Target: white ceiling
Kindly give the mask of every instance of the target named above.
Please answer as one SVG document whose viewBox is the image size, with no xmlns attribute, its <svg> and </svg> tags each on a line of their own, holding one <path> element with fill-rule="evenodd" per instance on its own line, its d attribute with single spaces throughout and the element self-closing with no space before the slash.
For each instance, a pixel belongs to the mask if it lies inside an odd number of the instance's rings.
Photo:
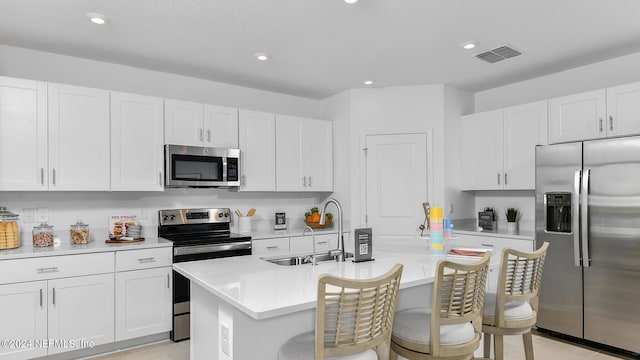
<svg viewBox="0 0 640 360">
<path fill-rule="evenodd" d="M 445 83 L 472 91 L 478 91 L 640 51 L 640 0 L 361 0 L 354 5 L 347 5 L 341 0 L 0 0 L 0 43 L 10 45 L 168 72 L 310 98 L 321 99 L 351 88 L 365 87 L 361 82 L 366 78 L 375 78 L 375 87 Z M 507 43 L 522 52 L 522 56 L 491 64 L 475 59 L 473 55 Z M 92 25 L 83 15 L 88 12 L 104 13 L 110 20 L 105 26 Z M 479 41 L 479 47 L 470 51 L 461 49 L 460 44 L 469 40 Z M 268 52 L 273 58 L 267 62 L 258 62 L 252 55 L 257 52 Z"/>
</svg>

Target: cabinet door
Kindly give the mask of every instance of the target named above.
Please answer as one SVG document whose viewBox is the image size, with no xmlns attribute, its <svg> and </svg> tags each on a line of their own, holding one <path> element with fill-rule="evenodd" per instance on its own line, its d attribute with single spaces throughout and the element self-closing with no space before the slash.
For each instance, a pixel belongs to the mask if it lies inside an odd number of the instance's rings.
<svg viewBox="0 0 640 360">
<path fill-rule="evenodd" d="M 238 109 L 230 108 L 208 105 L 204 105 L 204 127 L 205 131 L 204 138 L 204 147 L 238 148 Z"/>
<path fill-rule="evenodd" d="M 606 136 L 605 111 L 606 101 L 605 90 L 599 90 L 597 91 L 587 92 L 553 99 L 549 100 L 548 139 L 551 144 L 556 143 L 592 139 Z"/>
<path fill-rule="evenodd" d="M 110 182 L 109 92 L 104 90 L 49 83 L 48 89 L 49 139 L 49 152 L 50 190 L 110 190 Z"/>
<path fill-rule="evenodd" d="M 471 190 L 493 190 L 502 189 L 504 181 L 503 176 L 503 109 L 467 115 L 463 117 L 463 126 L 473 129 L 472 133 L 472 138 L 463 140 L 470 143 L 464 148 L 472 152 L 471 156 L 472 160 L 470 165 L 473 169 L 472 171 L 473 177 Z"/>
<path fill-rule="evenodd" d="M 333 132 L 332 123 L 328 121 L 316 120 L 307 120 L 306 142 L 308 145 L 307 157 L 305 162 L 307 167 L 306 173 L 308 178 L 307 185 L 308 191 L 333 191 Z"/>
<path fill-rule="evenodd" d="M 289 251 L 289 237 L 285 237 L 281 238 L 261 239 L 253 240 L 252 245 L 252 254 L 257 255 L 273 255 Z"/>
<path fill-rule="evenodd" d="M 190 146 L 203 146 L 204 137 L 203 118 L 203 114 L 204 108 L 203 104 L 178 100 L 169 99 L 165 99 L 164 103 L 165 109 L 165 144 L 172 144 Z"/>
<path fill-rule="evenodd" d="M 276 187 L 275 165 L 275 115 L 266 113 L 241 110 L 239 112 L 239 144 L 241 152 L 241 185 L 239 190 L 244 191 L 275 191 Z"/>
<path fill-rule="evenodd" d="M 47 137 L 47 83 L 28 80 L 0 77 L 0 190 L 48 190 Z"/>
<path fill-rule="evenodd" d="M 3 324 L 0 328 L 0 340 L 42 340 L 47 339 L 47 281 L 36 281 L 14 284 L 0 285 L 0 316 Z M 47 348 L 43 346 L 34 346 L 37 344 L 18 344 L 14 347 L 0 346 L 0 359 L 27 359 L 47 355 Z"/>
<path fill-rule="evenodd" d="M 640 133 L 640 82 L 606 89 L 607 107 L 607 115 L 606 127 L 608 136 L 619 136 L 636 134 Z"/>
<path fill-rule="evenodd" d="M 86 347 L 90 344 L 96 345 L 114 342 L 114 274 L 106 274 L 58 279 L 48 281 L 49 304 L 48 309 L 48 338 L 69 341 L 75 345 L 49 348 L 49 354 L 67 351 Z"/>
<path fill-rule="evenodd" d="M 115 305 L 115 340 L 118 341 L 170 331 L 172 327 L 172 301 L 171 278 L 172 271 L 171 267 L 164 267 L 142 270 L 120 272 L 116 273 L 115 292 L 116 296 Z"/>
<path fill-rule="evenodd" d="M 306 170 L 306 155 L 308 144 L 304 119 L 288 116 L 278 115 L 276 121 L 276 191 L 306 191 L 308 187 L 308 180 Z"/>
<path fill-rule="evenodd" d="M 504 189 L 535 190 L 535 145 L 545 145 L 547 133 L 547 101 L 533 103 L 517 106 L 504 109 Z"/>
<path fill-rule="evenodd" d="M 111 190 L 131 191 L 162 191 L 164 161 L 163 152 L 163 100 L 159 98 L 116 92 L 111 92 Z"/>
</svg>

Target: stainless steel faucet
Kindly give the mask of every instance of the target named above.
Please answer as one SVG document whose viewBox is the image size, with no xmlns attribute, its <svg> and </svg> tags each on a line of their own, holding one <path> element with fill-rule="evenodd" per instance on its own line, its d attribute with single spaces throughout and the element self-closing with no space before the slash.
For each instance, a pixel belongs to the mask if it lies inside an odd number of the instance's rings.
<svg viewBox="0 0 640 360">
<path fill-rule="evenodd" d="M 338 250 L 340 251 L 338 255 L 338 261 L 345 261 L 345 250 L 343 232 L 343 220 L 342 209 L 340 203 L 334 198 L 328 198 L 322 207 L 319 225 L 325 225 L 325 219 L 326 209 L 329 204 L 332 203 L 336 206 L 338 214 Z"/>
<path fill-rule="evenodd" d="M 313 250 L 313 254 L 312 263 L 313 265 L 317 265 L 317 262 L 316 257 L 317 259 L 316 250 L 316 246 L 315 233 L 313 229 L 311 227 L 307 226 L 306 226 L 303 232 L 303 236 L 305 236 L 307 232 L 307 230 L 310 230 L 312 234 Z"/>
</svg>

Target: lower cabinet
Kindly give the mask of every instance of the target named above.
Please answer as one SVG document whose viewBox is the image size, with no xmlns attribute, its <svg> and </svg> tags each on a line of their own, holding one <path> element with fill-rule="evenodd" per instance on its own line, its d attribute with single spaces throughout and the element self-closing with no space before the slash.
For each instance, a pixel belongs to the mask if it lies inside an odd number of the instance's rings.
<svg viewBox="0 0 640 360">
<path fill-rule="evenodd" d="M 48 354 L 52 354 L 95 346 L 112 342 L 114 341 L 114 281 L 113 274 L 100 274 L 96 275 L 57 279 L 48 281 L 48 331 L 47 338 L 51 339 L 60 340 L 60 344 L 49 345 Z"/>
<path fill-rule="evenodd" d="M 252 245 L 252 254 L 257 255 L 265 255 L 276 254 L 289 251 L 289 237 L 284 237 L 282 238 L 275 238 L 265 239 L 253 240 Z"/>
<path fill-rule="evenodd" d="M 25 359 L 47 355 L 47 348 L 33 343 L 18 343 L 18 341 L 29 339 L 47 339 L 47 281 L 34 281 L 24 283 L 0 285 L 0 317 L 2 321 L 0 328 L 0 340 L 9 342 L 0 347 L 0 359 Z"/>
<path fill-rule="evenodd" d="M 171 280 L 172 270 L 170 266 L 150 269 L 119 272 L 115 275 L 116 310 L 115 325 L 115 340 L 119 341 L 164 332 L 171 330 L 171 305 L 172 297 Z"/>
</svg>

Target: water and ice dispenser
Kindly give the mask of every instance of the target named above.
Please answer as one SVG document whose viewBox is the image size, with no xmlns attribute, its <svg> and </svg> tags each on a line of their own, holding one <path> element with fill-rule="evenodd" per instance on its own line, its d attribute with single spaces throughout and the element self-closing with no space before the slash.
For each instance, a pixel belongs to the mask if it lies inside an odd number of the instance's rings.
<svg viewBox="0 0 640 360">
<path fill-rule="evenodd" d="M 545 193 L 546 215 L 546 231 L 549 232 L 572 233 L 571 227 L 572 211 L 572 197 L 571 193 Z"/>
</svg>

